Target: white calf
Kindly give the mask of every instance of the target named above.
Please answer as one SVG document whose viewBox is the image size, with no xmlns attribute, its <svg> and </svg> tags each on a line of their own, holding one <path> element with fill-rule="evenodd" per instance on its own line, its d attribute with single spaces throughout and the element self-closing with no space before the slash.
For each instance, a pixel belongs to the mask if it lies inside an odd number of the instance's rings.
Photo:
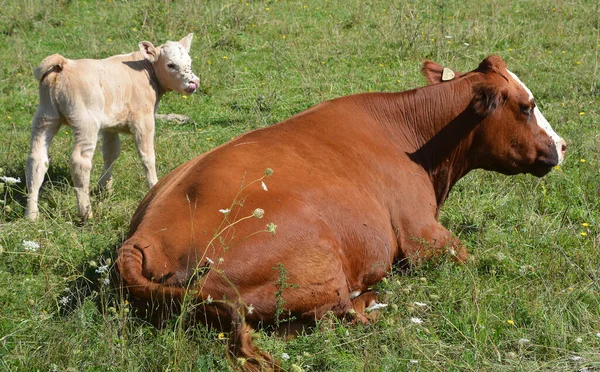
<svg viewBox="0 0 600 372">
<path fill-rule="evenodd" d="M 102 131 L 102 145 L 104 164 L 104 172 L 99 182 L 100 189 L 109 189 L 112 185 L 112 166 L 121 151 L 119 133 L 132 133 L 145 170 L 148 187 L 152 187 L 157 181 L 154 150 L 155 114 L 160 98 L 165 92 L 174 91 L 186 94 L 194 93 L 199 84 L 199 78 L 192 72 L 189 51 L 193 34 L 189 34 L 178 42 L 169 42 L 157 47 L 146 41 L 139 42 L 140 51 L 99 60 L 88 59 L 70 60 L 56 54 L 46 57 L 34 71 L 34 76 L 39 82 L 40 103 L 33 119 L 31 135 L 31 148 L 27 162 L 27 181 L 28 197 L 25 217 L 34 221 L 39 215 L 38 200 L 39 190 L 48 167 L 48 150 L 52 140 L 62 124 L 71 125 L 74 137 L 74 149 L 71 156 L 70 167 L 77 198 L 79 214 L 83 219 L 92 217 L 89 193 L 90 174 L 93 154 L 97 143 L 98 133 Z"/>
</svg>

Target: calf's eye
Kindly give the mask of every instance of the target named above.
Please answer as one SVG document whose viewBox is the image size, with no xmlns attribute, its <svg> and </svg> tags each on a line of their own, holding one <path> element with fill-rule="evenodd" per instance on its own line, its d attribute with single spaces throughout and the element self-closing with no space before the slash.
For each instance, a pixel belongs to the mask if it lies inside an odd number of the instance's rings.
<svg viewBox="0 0 600 372">
<path fill-rule="evenodd" d="M 167 67 L 171 69 L 176 69 L 177 65 L 171 62 L 167 64 Z"/>
</svg>

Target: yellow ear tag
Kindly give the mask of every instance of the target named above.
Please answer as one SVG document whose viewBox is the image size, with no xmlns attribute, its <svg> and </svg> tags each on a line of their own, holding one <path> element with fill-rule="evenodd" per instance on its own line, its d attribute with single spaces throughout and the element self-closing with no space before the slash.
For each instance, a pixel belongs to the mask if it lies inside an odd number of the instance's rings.
<svg viewBox="0 0 600 372">
<path fill-rule="evenodd" d="M 455 72 L 448 68 L 444 68 L 442 74 L 442 81 L 447 81 L 452 80 L 455 76 Z"/>
</svg>

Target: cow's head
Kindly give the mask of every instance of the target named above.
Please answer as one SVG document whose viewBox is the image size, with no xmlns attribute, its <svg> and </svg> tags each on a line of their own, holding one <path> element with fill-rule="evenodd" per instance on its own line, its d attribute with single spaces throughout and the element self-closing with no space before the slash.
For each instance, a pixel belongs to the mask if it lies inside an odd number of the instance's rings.
<svg viewBox="0 0 600 372">
<path fill-rule="evenodd" d="M 174 91 L 186 94 L 191 94 L 199 87 L 199 78 L 192 72 L 192 60 L 189 55 L 189 52 L 193 35 L 191 33 L 178 42 L 169 41 L 163 45 L 155 48 L 152 43 L 147 41 L 143 41 L 139 43 L 140 50 L 146 60 L 152 63 L 157 78 L 162 88 L 167 91 Z"/>
<path fill-rule="evenodd" d="M 477 74 L 481 77 L 472 85 L 472 99 L 470 107 L 482 120 L 473 133 L 473 155 L 476 167 L 508 174 L 527 173 L 540 177 L 546 174 L 555 166 L 562 162 L 566 149 L 566 142 L 556 134 L 538 108 L 531 92 L 516 75 L 508 70 L 503 60 L 497 56 L 490 56 L 481 62 L 476 70 L 466 73 L 444 71 L 444 67 L 432 61 L 425 61 L 422 72 L 431 84 L 442 83 L 456 79 L 464 79 Z"/>
</svg>

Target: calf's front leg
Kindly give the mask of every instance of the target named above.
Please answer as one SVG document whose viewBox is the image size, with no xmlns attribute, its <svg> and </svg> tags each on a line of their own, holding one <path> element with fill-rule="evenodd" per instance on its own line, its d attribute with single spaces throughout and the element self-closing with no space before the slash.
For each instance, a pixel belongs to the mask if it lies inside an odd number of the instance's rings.
<svg viewBox="0 0 600 372">
<path fill-rule="evenodd" d="M 155 128 L 154 115 L 146 117 L 136 125 L 133 134 L 135 139 L 136 147 L 146 173 L 146 178 L 148 187 L 151 188 L 158 182 L 155 166 L 154 136 Z"/>
</svg>

